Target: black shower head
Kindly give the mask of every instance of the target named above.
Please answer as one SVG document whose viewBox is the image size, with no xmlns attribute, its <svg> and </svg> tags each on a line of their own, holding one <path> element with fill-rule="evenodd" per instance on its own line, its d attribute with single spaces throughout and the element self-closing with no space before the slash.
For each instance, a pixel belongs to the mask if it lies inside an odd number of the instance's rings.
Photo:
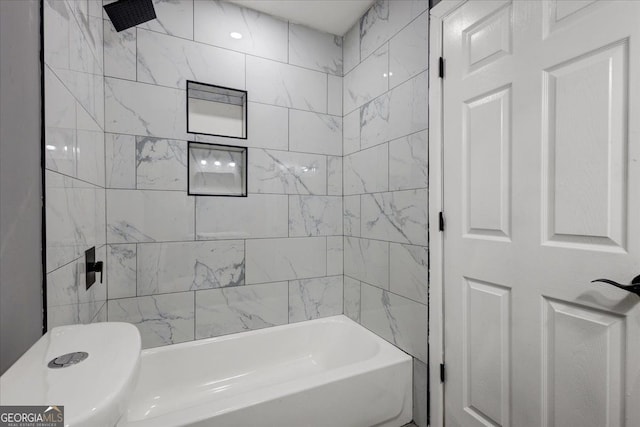
<svg viewBox="0 0 640 427">
<path fill-rule="evenodd" d="M 117 32 L 119 32 L 156 18 L 156 16 L 152 0 L 119 0 L 115 2 L 105 5 L 104 8 L 115 28 Z"/>
</svg>

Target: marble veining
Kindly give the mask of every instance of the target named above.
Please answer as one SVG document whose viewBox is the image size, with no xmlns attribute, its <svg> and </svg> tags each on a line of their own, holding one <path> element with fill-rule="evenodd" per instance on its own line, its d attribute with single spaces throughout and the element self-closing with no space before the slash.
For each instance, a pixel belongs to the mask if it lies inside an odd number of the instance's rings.
<svg viewBox="0 0 640 427">
<path fill-rule="evenodd" d="M 292 151 L 334 155 L 342 155 L 342 118 L 324 114 L 295 110 L 289 110 L 289 147 Z"/>
<path fill-rule="evenodd" d="M 361 295 L 361 324 L 399 347 L 413 356 L 426 363 L 427 359 L 427 311 L 427 306 L 366 284 L 362 284 Z"/>
<path fill-rule="evenodd" d="M 342 235 L 342 198 L 333 196 L 289 196 L 289 234 L 291 237 L 306 236 L 315 236 L 338 235 Z"/>
<path fill-rule="evenodd" d="M 289 63 L 325 72 L 336 75 L 342 75 L 343 71 L 342 46 L 342 37 L 322 32 L 300 25 L 291 23 L 289 26 Z"/>
<path fill-rule="evenodd" d="M 131 80 L 136 80 L 136 45 L 137 37 L 135 28 L 131 28 L 117 33 L 109 20 L 104 20 L 104 62 L 105 76 L 114 77 Z"/>
<path fill-rule="evenodd" d="M 289 280 L 306 278 L 321 277 L 326 275 L 327 254 L 325 237 L 307 237 L 305 238 L 261 239 L 246 240 L 246 283 L 249 284 Z"/>
<path fill-rule="evenodd" d="M 134 136 L 130 135 L 123 135 L 106 133 L 105 136 L 106 177 L 106 188 L 113 188 L 132 189 L 136 188 L 136 141 Z"/>
<path fill-rule="evenodd" d="M 353 278 L 385 289 L 389 289 L 389 243 L 377 240 L 364 239 L 352 237 L 344 237 L 344 274 Z"/>
<path fill-rule="evenodd" d="M 204 338 L 280 325 L 288 323 L 288 282 L 277 282 L 255 285 L 251 285 L 240 287 L 206 290 L 196 292 L 196 324 L 195 328 L 196 339 Z"/>
<path fill-rule="evenodd" d="M 193 240 L 195 235 L 194 216 L 195 204 L 193 198 L 182 192 L 170 191 L 130 190 L 107 190 L 107 239 L 109 243 L 120 243 Z M 157 214 L 162 211 L 162 215 Z"/>
<path fill-rule="evenodd" d="M 427 246 L 427 208 L 428 198 L 426 189 L 421 190 L 412 190 L 384 193 L 368 194 L 362 195 L 362 236 L 364 237 L 404 243 L 409 243 Z"/>
<path fill-rule="evenodd" d="M 369 147 L 423 130 L 427 129 L 428 95 L 428 79 L 427 72 L 422 73 L 363 106 L 360 111 L 360 128 L 361 145 L 363 149 Z"/>
<path fill-rule="evenodd" d="M 138 81 L 182 89 L 186 89 L 186 80 L 194 80 L 199 82 L 240 89 L 244 89 L 245 79 L 245 58 L 243 54 L 162 34 L 153 31 L 137 30 L 137 77 Z"/>
<path fill-rule="evenodd" d="M 343 280 L 342 276 L 335 276 L 302 280 L 296 280 L 289 282 L 289 322 L 295 322 L 331 316 L 342 313 Z"/>
<path fill-rule="evenodd" d="M 326 156 L 301 153 L 254 149 L 248 158 L 249 168 L 252 172 L 248 178 L 248 188 L 250 193 L 308 194 L 325 195 L 327 190 L 326 177 L 326 166 L 327 160 Z"/>
<path fill-rule="evenodd" d="M 343 220 L 344 228 L 343 228 L 345 236 L 361 237 L 361 202 L 359 194 L 354 196 L 346 196 L 343 198 L 344 210 Z"/>
<path fill-rule="evenodd" d="M 360 295 L 361 291 L 360 289 L 361 285 L 359 281 L 345 275 L 344 280 L 344 314 L 356 322 L 360 322 Z"/>
<path fill-rule="evenodd" d="M 399 190 L 420 188 L 425 187 L 428 180 L 428 143 L 427 145 L 428 135 L 427 131 L 422 131 L 411 135 L 389 142 L 389 190 Z"/>
<path fill-rule="evenodd" d="M 116 245 L 107 245 L 106 271 L 106 275 L 108 279 L 108 297 L 112 299 L 130 297 L 136 296 L 137 252 L 137 246 L 134 244 L 120 244 Z"/>
<path fill-rule="evenodd" d="M 245 272 L 244 259 L 244 241 L 211 241 L 209 242 L 157 243 L 139 244 L 137 258 L 137 295 L 143 295 L 188 291 L 244 285 Z"/>
<path fill-rule="evenodd" d="M 170 294 L 110 300 L 107 302 L 108 316 L 108 321 L 122 321 L 131 323 L 139 329 L 141 335 L 143 348 L 148 348 L 194 340 L 194 296 L 192 292 L 183 292 Z"/>
<path fill-rule="evenodd" d="M 187 183 L 187 143 L 183 141 L 161 139 L 146 137 L 136 137 L 136 180 L 138 189 L 173 190 L 181 190 L 186 191 Z"/>
<path fill-rule="evenodd" d="M 138 28 L 142 28 L 168 34 L 172 36 L 188 39 L 193 39 L 194 0 L 190 0 L 186 1 L 182 0 L 153 0 L 156 14 L 156 19 L 149 21 L 138 26 Z"/>
</svg>

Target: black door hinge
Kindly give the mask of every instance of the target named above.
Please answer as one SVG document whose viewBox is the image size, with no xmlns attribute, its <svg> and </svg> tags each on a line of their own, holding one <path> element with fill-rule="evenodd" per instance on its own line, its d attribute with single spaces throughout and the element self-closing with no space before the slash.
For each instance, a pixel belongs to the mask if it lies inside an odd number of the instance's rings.
<svg viewBox="0 0 640 427">
<path fill-rule="evenodd" d="M 443 232 L 445 227 L 444 217 L 443 212 L 439 212 L 439 231 Z"/>
<path fill-rule="evenodd" d="M 444 59 L 445 58 L 441 57 L 439 59 L 439 76 L 440 78 L 444 78 Z"/>
<path fill-rule="evenodd" d="M 443 384 L 445 381 L 445 364 L 440 364 L 440 380 Z"/>
</svg>

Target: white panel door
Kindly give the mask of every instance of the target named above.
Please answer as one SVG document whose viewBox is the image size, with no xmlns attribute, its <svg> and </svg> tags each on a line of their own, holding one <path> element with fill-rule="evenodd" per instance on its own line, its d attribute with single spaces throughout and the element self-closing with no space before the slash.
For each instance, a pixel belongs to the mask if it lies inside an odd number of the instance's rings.
<svg viewBox="0 0 640 427">
<path fill-rule="evenodd" d="M 450 426 L 579 427 L 640 426 L 640 296 L 603 284 L 591 284 L 592 279 L 608 278 L 627 285 L 640 271 L 640 1 L 583 0 L 579 1 L 468 1 L 443 20 L 445 74 L 443 90 L 444 245 L 444 313 L 446 378 L 445 389 L 445 426 Z"/>
</svg>

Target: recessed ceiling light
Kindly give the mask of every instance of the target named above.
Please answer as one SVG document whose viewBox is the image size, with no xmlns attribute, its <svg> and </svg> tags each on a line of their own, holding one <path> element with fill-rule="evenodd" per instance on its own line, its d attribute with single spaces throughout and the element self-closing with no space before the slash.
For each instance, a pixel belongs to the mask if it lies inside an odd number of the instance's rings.
<svg viewBox="0 0 640 427">
<path fill-rule="evenodd" d="M 203 160 L 200 161 L 201 165 L 206 165 L 207 163 L 207 161 L 203 159 Z"/>
<path fill-rule="evenodd" d="M 216 166 L 220 166 L 221 164 L 221 162 L 219 161 L 215 161 L 214 164 Z"/>
<path fill-rule="evenodd" d="M 234 168 L 236 165 L 236 163 L 234 162 L 229 162 L 228 165 L 229 167 Z"/>
<path fill-rule="evenodd" d="M 236 39 L 241 39 L 243 37 L 241 33 L 237 32 L 232 32 L 229 34 L 231 38 Z"/>
</svg>

